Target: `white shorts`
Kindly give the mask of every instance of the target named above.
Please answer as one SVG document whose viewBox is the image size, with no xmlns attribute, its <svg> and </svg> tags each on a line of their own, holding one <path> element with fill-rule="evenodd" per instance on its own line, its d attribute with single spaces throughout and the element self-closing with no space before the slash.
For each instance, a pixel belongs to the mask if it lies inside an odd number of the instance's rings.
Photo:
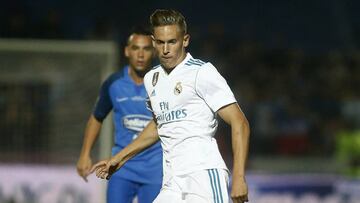
<svg viewBox="0 0 360 203">
<path fill-rule="evenodd" d="M 168 177 L 164 177 L 163 185 L 159 194 L 153 203 L 229 203 L 229 198 L 228 189 L 229 175 L 227 171 L 223 169 L 206 169 L 208 170 L 203 170 L 184 175 Z"/>
</svg>

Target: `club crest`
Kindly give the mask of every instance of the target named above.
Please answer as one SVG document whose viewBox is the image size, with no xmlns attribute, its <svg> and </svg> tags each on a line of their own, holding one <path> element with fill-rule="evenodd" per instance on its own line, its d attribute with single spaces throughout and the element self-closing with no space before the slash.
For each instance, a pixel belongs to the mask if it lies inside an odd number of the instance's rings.
<svg viewBox="0 0 360 203">
<path fill-rule="evenodd" d="M 152 80 L 152 84 L 154 87 L 157 83 L 159 75 L 159 72 L 155 72 L 153 75 Z"/>
<path fill-rule="evenodd" d="M 182 91 L 182 87 L 181 82 L 177 82 L 175 88 L 174 89 L 174 93 L 175 95 L 179 95 Z"/>
</svg>

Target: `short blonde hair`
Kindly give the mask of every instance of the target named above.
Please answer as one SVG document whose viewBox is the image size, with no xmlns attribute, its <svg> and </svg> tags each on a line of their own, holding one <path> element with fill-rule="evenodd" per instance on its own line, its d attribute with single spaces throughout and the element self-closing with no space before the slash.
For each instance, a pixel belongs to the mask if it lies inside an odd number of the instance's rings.
<svg viewBox="0 0 360 203">
<path fill-rule="evenodd" d="M 155 27 L 169 25 L 178 25 L 183 34 L 187 34 L 187 25 L 184 16 L 179 12 L 174 10 L 168 9 L 157 9 L 151 14 L 150 19 L 150 23 L 152 28 L 152 32 L 153 32 Z"/>
</svg>

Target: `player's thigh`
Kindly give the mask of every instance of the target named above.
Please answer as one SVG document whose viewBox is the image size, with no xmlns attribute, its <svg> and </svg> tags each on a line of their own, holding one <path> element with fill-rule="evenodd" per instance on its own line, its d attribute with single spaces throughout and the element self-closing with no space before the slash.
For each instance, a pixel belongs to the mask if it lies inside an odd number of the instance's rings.
<svg viewBox="0 0 360 203">
<path fill-rule="evenodd" d="M 118 202 L 125 203 L 132 203 L 132 201 L 136 194 L 136 184 L 133 182 L 119 177 L 113 176 L 112 176 L 108 182 L 107 191 L 107 203 L 120 203 Z"/>
<path fill-rule="evenodd" d="M 161 184 L 142 184 L 138 190 L 138 194 L 137 192 L 138 198 L 138 203 L 152 203 L 156 197 L 157 197 L 159 193 L 161 188 Z"/>
</svg>

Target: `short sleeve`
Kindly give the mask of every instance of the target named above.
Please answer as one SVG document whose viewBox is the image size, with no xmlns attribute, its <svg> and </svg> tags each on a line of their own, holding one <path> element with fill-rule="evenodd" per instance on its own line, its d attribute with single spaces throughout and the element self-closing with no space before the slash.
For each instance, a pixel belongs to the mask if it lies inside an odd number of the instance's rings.
<svg viewBox="0 0 360 203">
<path fill-rule="evenodd" d="M 204 99 L 204 100 L 212 110 L 212 111 L 216 112 L 221 108 L 229 104 L 237 102 L 233 93 L 228 85 L 226 81 L 217 70 L 211 63 L 207 63 L 199 69 L 196 79 L 196 90 L 199 96 Z"/>
<path fill-rule="evenodd" d="M 110 96 L 109 91 L 110 86 L 112 82 L 112 80 L 108 80 L 104 82 L 101 87 L 100 93 L 96 102 L 93 112 L 94 117 L 100 122 L 102 122 L 106 117 L 113 107 Z"/>
</svg>

